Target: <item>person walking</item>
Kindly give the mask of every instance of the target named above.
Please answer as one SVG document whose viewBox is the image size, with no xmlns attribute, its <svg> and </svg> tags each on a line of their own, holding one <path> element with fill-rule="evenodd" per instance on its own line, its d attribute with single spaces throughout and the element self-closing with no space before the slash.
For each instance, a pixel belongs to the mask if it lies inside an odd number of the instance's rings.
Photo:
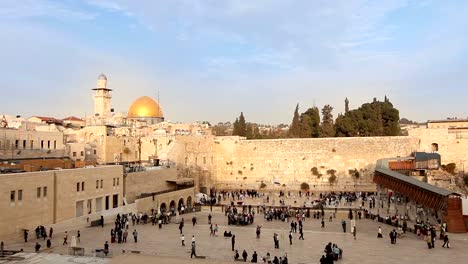
<svg viewBox="0 0 468 264">
<path fill-rule="evenodd" d="M 53 228 L 51 227 L 50 226 L 49 233 L 49 238 L 52 239 L 53 232 Z"/>
<path fill-rule="evenodd" d="M 193 227 L 196 225 L 197 219 L 195 215 L 192 217 L 192 221 Z"/>
<path fill-rule="evenodd" d="M 432 249 L 432 238 L 429 233 L 428 235 L 427 233 L 426 240 L 428 247 L 428 249 Z"/>
<path fill-rule="evenodd" d="M 183 246 L 185 247 L 185 239 L 184 234 L 181 234 L 181 237 L 180 237 L 182 245 Z"/>
<path fill-rule="evenodd" d="M 291 246 L 292 244 L 292 232 L 290 231 L 289 236 L 289 240 Z"/>
<path fill-rule="evenodd" d="M 196 252 L 196 246 L 195 241 L 192 241 L 191 248 L 191 257 L 190 255 L 191 259 L 193 256 L 197 257 Z"/>
<path fill-rule="evenodd" d="M 105 256 L 107 256 L 109 252 L 109 245 L 107 240 L 104 245 L 104 252 Z"/>
<path fill-rule="evenodd" d="M 299 230 L 299 235 L 300 233 L 299 240 L 304 240 L 304 236 L 303 229 L 302 226 Z"/>
<path fill-rule="evenodd" d="M 323 216 L 321 219 L 321 228 L 325 228 L 325 222 Z"/>
<path fill-rule="evenodd" d="M 378 228 L 378 233 L 377 238 L 383 238 L 382 234 L 382 230 L 380 226 Z"/>
<path fill-rule="evenodd" d="M 352 232 L 354 239 L 355 241 L 356 239 L 356 232 L 357 234 L 356 226 L 353 226 Z"/>
<path fill-rule="evenodd" d="M 137 243 L 138 241 L 138 233 L 136 229 L 133 231 L 134 243 Z"/>
<path fill-rule="evenodd" d="M 67 239 L 68 241 L 68 234 L 66 230 L 65 232 L 63 245 L 68 245 Z"/>
<path fill-rule="evenodd" d="M 346 233 L 346 221 L 344 220 L 342 220 L 342 224 L 343 232 Z"/>
<path fill-rule="evenodd" d="M 51 242 L 50 238 L 48 239 L 47 240 L 46 245 L 48 249 L 51 248 Z"/>
<path fill-rule="evenodd" d="M 184 222 L 184 218 L 182 218 L 179 224 L 180 235 L 181 234 L 183 233 Z"/>
<path fill-rule="evenodd" d="M 235 242 L 235 235 L 233 235 L 231 239 L 232 252 L 233 250 L 234 252 Z"/>
<path fill-rule="evenodd" d="M 104 226 L 104 218 L 101 214 L 101 222 L 100 220 L 101 224 L 102 229 Z"/>
<path fill-rule="evenodd" d="M 447 248 L 451 248 L 450 247 L 449 239 L 447 234 L 445 234 L 443 239 L 444 243 L 443 243 L 442 247 L 445 247 L 447 244 Z"/>
<path fill-rule="evenodd" d="M 79 229 L 77 232 L 77 242 L 80 243 L 81 242 L 80 239 L 81 235 Z"/>
<path fill-rule="evenodd" d="M 28 241 L 28 230 L 24 230 L 23 236 L 24 238 L 24 242 L 27 243 Z"/>
</svg>

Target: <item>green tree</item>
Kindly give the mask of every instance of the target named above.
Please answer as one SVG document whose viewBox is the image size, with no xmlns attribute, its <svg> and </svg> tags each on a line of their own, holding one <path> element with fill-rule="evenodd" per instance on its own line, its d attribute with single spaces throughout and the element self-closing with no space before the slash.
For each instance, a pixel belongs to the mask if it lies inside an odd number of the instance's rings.
<svg viewBox="0 0 468 264">
<path fill-rule="evenodd" d="M 291 125 L 289 129 L 288 136 L 292 138 L 296 137 L 300 137 L 301 123 L 300 117 L 299 114 L 299 104 L 297 104 L 294 112 L 293 119 Z"/>
<path fill-rule="evenodd" d="M 320 136 L 323 137 L 334 137 L 336 133 L 335 132 L 333 116 L 332 111 L 333 111 L 333 107 L 327 104 L 328 105 L 325 105 L 321 111 L 322 115 L 322 119 Z"/>
<path fill-rule="evenodd" d="M 347 97 L 345 99 L 345 114 L 349 112 L 349 101 Z"/>
<path fill-rule="evenodd" d="M 320 117 L 319 110 L 317 107 L 314 107 L 310 108 L 305 112 L 301 115 L 302 133 L 301 134 L 303 135 L 310 130 L 310 135 L 305 137 L 312 137 L 316 138 L 320 136 Z M 305 116 L 309 117 L 304 121 Z M 308 124 L 308 128 L 306 128 L 306 124 Z"/>
<path fill-rule="evenodd" d="M 233 124 L 233 130 L 232 135 L 234 136 L 238 136 L 239 134 L 239 120 L 237 117 Z"/>
<path fill-rule="evenodd" d="M 245 118 L 243 114 L 243 112 L 241 112 L 241 113 L 238 120 L 239 136 L 246 137 L 247 133 L 247 127 Z"/>
<path fill-rule="evenodd" d="M 298 135 L 298 137 L 303 138 L 310 138 L 312 135 L 311 120 L 310 116 L 303 114 L 302 113 L 301 118 L 300 129 Z"/>
</svg>

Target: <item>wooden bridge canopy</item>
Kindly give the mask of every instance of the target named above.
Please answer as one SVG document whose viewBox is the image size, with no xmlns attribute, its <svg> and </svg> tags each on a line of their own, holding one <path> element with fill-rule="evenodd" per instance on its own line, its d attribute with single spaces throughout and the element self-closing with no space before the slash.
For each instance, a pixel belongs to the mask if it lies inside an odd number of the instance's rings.
<svg viewBox="0 0 468 264">
<path fill-rule="evenodd" d="M 440 211 L 446 211 L 447 209 L 448 197 L 452 195 L 459 196 L 459 195 L 451 191 L 434 186 L 389 169 L 385 167 L 385 162 L 379 160 L 376 167 L 374 177 L 374 182 L 379 185 L 392 190 L 403 195 L 416 202 L 430 208 Z"/>
</svg>

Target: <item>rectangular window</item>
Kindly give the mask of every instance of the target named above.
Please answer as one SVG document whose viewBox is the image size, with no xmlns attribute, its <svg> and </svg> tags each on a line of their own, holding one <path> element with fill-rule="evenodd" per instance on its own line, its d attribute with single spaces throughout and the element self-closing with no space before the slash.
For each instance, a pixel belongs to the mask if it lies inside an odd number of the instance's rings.
<svg viewBox="0 0 468 264">
<path fill-rule="evenodd" d="M 116 184 L 116 178 L 113 178 L 113 186 L 117 185 Z"/>
<path fill-rule="evenodd" d="M 78 152 L 73 152 L 72 155 L 74 157 L 76 157 L 77 153 Z"/>
<path fill-rule="evenodd" d="M 22 193 L 23 191 L 22 190 L 18 190 L 18 201 L 22 201 Z"/>
<path fill-rule="evenodd" d="M 41 149 L 44 149 L 44 140 L 41 140 Z"/>
<path fill-rule="evenodd" d="M 18 149 L 19 147 L 19 140 L 15 140 L 15 149 Z"/>
<path fill-rule="evenodd" d="M 37 198 L 40 198 L 41 196 L 41 187 L 37 187 Z"/>
<path fill-rule="evenodd" d="M 84 151 L 81 151 L 80 154 L 80 156 L 84 156 Z"/>
<path fill-rule="evenodd" d="M 57 147 L 57 143 L 54 139 L 54 149 L 58 148 Z"/>
<path fill-rule="evenodd" d="M 77 192 L 81 191 L 80 190 L 80 183 L 78 182 L 76 186 L 77 186 Z"/>
<path fill-rule="evenodd" d="M 47 143 L 47 148 L 50 149 L 50 139 Z"/>
<path fill-rule="evenodd" d="M 13 202 L 14 204 L 15 200 L 15 191 L 11 191 L 10 196 L 10 202 Z"/>
<path fill-rule="evenodd" d="M 99 189 L 99 180 L 96 180 L 96 189 Z"/>
<path fill-rule="evenodd" d="M 98 154 L 97 153 L 96 149 L 95 151 L 94 149 L 94 155 Z"/>
<path fill-rule="evenodd" d="M 26 144 L 27 146 L 26 140 L 23 140 L 23 149 L 26 149 Z"/>
<path fill-rule="evenodd" d="M 82 182 L 81 185 L 81 190 L 84 191 L 85 189 L 85 182 Z"/>
<path fill-rule="evenodd" d="M 43 189 L 43 197 L 47 197 L 47 186 L 44 186 Z"/>
<path fill-rule="evenodd" d="M 30 140 L 30 149 L 33 149 L 34 147 L 34 140 Z"/>
<path fill-rule="evenodd" d="M 102 190 L 103 186 L 103 180 L 101 180 L 100 183 L 100 187 Z"/>
<path fill-rule="evenodd" d="M 119 186 L 119 178 L 117 178 L 117 186 Z"/>
</svg>

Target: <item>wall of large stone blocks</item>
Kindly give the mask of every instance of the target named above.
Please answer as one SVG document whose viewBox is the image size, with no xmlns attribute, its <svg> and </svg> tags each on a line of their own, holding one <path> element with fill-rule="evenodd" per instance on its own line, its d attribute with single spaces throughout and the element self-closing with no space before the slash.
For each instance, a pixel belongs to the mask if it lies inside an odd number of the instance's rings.
<svg viewBox="0 0 468 264">
<path fill-rule="evenodd" d="M 307 182 L 312 190 L 375 190 L 372 180 L 376 160 L 381 158 L 401 156 L 408 156 L 418 148 L 418 139 L 410 137 L 378 137 L 344 138 L 294 139 L 264 140 L 246 140 L 229 137 L 220 137 L 215 140 L 216 150 L 216 186 L 220 189 L 236 187 L 258 189 L 262 181 L 266 185 L 265 189 L 299 189 L 301 183 Z M 331 184 L 329 179 L 334 173 L 336 180 Z M 359 172 L 359 177 L 355 176 L 355 172 Z"/>
<path fill-rule="evenodd" d="M 173 180 L 177 179 L 177 170 L 174 166 L 174 168 L 164 168 L 156 170 L 146 171 L 140 172 L 128 173 L 125 177 L 125 196 L 128 203 L 132 203 L 135 201 L 136 197 L 143 193 L 150 193 L 162 191 L 170 189 L 172 185 L 167 182 L 169 180 Z"/>
<path fill-rule="evenodd" d="M 181 177 L 189 177 L 194 179 L 195 187 L 196 190 L 201 190 L 206 191 L 217 179 L 215 174 L 217 164 L 215 140 L 215 136 L 177 136 L 175 141 L 167 154 L 169 160 L 176 163 L 178 174 Z"/>
</svg>

